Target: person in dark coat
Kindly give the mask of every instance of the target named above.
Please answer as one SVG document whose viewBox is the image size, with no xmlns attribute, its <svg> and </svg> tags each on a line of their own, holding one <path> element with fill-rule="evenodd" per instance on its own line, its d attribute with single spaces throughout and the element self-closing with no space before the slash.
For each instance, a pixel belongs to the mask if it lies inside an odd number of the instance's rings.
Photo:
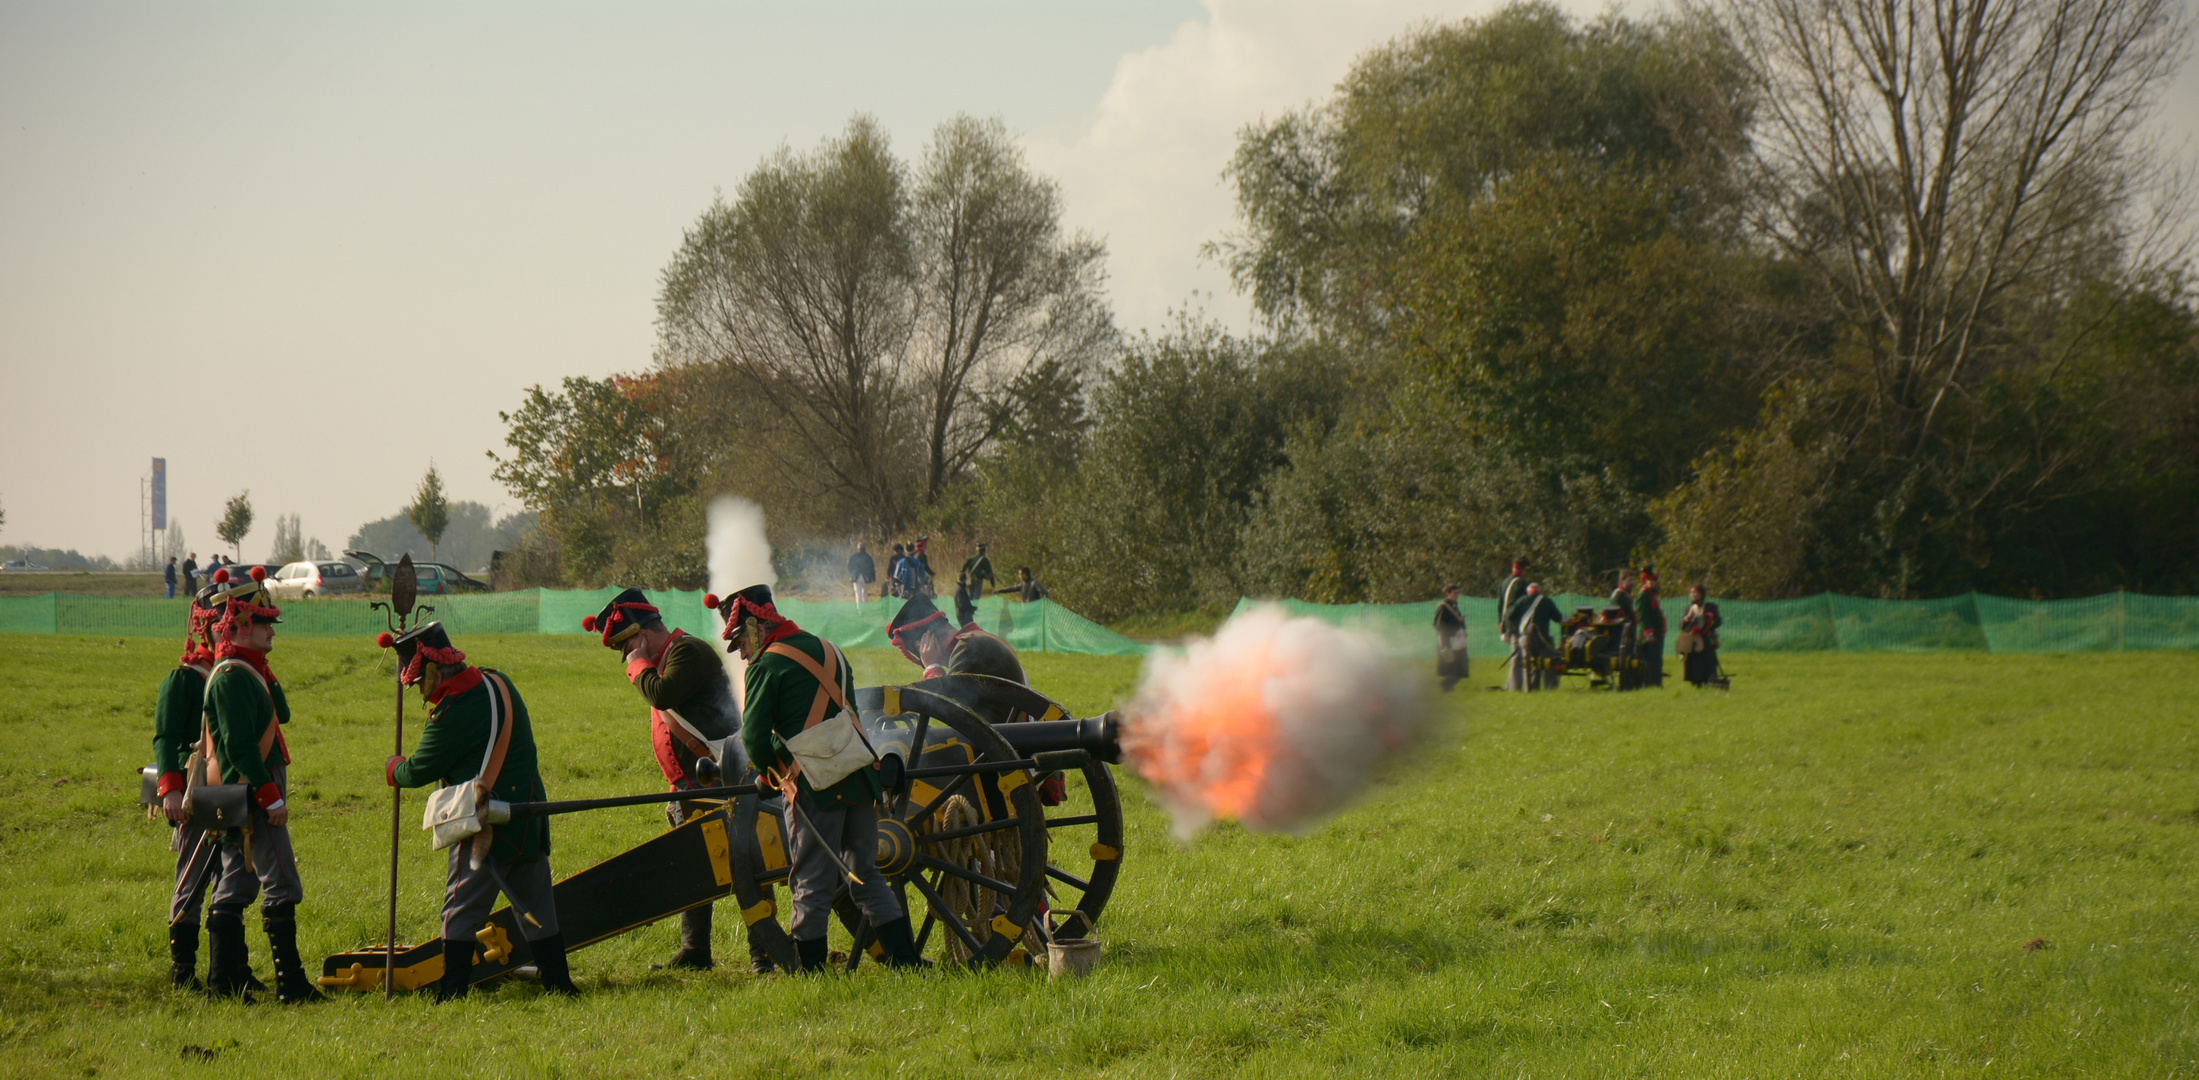
<svg viewBox="0 0 2199 1080">
<path fill-rule="evenodd" d="M 176 557 L 170 556 L 167 561 L 164 571 L 164 580 L 166 588 L 165 598 L 174 598 L 178 581 L 178 570 Z"/>
<path fill-rule="evenodd" d="M 1524 666 L 1527 660 L 1553 660 L 1559 655 L 1551 629 L 1552 624 L 1562 622 L 1564 617 L 1557 605 L 1543 591 L 1540 583 L 1529 583 L 1520 605 L 1521 614 L 1515 628 L 1519 641 L 1515 654 Z M 1526 670 L 1524 690 L 1555 689 L 1561 681 L 1559 674 L 1545 667 L 1530 667 Z"/>
<path fill-rule="evenodd" d="M 1640 674 L 1642 687 L 1661 687 L 1663 682 L 1663 653 L 1667 629 L 1667 620 L 1661 606 L 1658 579 L 1652 566 L 1645 566 L 1640 573 L 1635 612 L 1638 631 L 1636 654 L 1641 663 Z"/>
<path fill-rule="evenodd" d="M 198 564 L 195 553 L 188 553 L 181 567 L 183 580 L 184 590 L 187 594 L 196 595 L 199 589 L 197 577 Z"/>
<path fill-rule="evenodd" d="M 1523 574 L 1530 564 L 1524 556 L 1512 561 L 1510 575 L 1498 583 L 1496 592 L 1499 636 L 1510 652 L 1505 689 L 1512 691 L 1527 691 L 1531 682 L 1526 664 L 1527 652 L 1518 635 L 1519 620 L 1524 610 L 1529 583 Z"/>
<path fill-rule="evenodd" d="M 961 574 L 968 585 L 968 592 L 973 602 L 982 598 L 985 589 L 990 586 L 997 590 L 997 583 L 994 570 L 987 553 L 987 544 L 980 542 L 976 547 L 976 553 L 965 561 Z"/>
<path fill-rule="evenodd" d="M 876 569 L 875 562 L 862 543 L 858 543 L 848 562 L 848 567 L 854 599 L 859 609 L 866 605 L 868 588 L 876 579 Z"/>
<path fill-rule="evenodd" d="M 1468 677 L 1470 673 L 1465 622 L 1458 607 L 1459 586 L 1454 582 L 1443 589 L 1443 599 L 1436 607 L 1433 619 L 1437 640 L 1437 673 L 1445 693 L 1453 691 L 1457 682 Z"/>
<path fill-rule="evenodd" d="M 1718 666 L 1719 629 L 1723 621 L 1717 605 L 1708 600 L 1705 585 L 1698 583 L 1691 586 L 1689 592 L 1689 605 L 1681 620 L 1680 629 L 1684 637 L 1681 647 L 1684 655 L 1683 674 L 1685 679 L 1699 689 L 1718 680 Z"/>
<path fill-rule="evenodd" d="M 1018 568 L 1018 580 L 1015 587 L 1022 602 L 1029 603 L 1045 598 L 1047 590 L 1031 574 L 1030 568 L 1026 566 Z"/>
</svg>

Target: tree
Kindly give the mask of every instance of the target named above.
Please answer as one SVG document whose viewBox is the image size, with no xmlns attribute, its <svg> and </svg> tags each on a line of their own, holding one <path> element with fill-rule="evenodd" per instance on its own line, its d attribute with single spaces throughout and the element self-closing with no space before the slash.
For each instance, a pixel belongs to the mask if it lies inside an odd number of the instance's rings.
<svg viewBox="0 0 2199 1080">
<path fill-rule="evenodd" d="M 416 492 L 415 500 L 406 508 L 406 518 L 430 544 L 432 558 L 437 558 L 440 541 L 450 522 L 450 505 L 445 495 L 439 472 L 431 462 Z"/>
<path fill-rule="evenodd" d="M 227 500 L 222 517 L 216 523 L 216 534 L 218 539 L 232 548 L 237 557 L 241 559 L 241 541 L 250 531 L 253 521 L 253 511 L 249 499 L 249 490 L 241 492 Z"/>
<path fill-rule="evenodd" d="M 1837 345 L 1788 373 L 1819 411 L 1783 420 L 1802 447 L 1830 437 L 1832 453 L 1755 455 L 1805 493 L 1822 493 L 1822 509 L 1790 544 L 1824 546 L 1827 584 L 1902 595 L 1960 587 L 1991 563 L 1995 540 L 2025 516 L 2092 490 L 2113 471 L 2090 468 L 2109 442 L 2077 438 L 2095 427 L 2076 414 L 2077 356 L 2119 305 L 2072 305 L 2096 286 L 2132 301 L 2182 256 L 2188 192 L 2149 150 L 2140 128 L 2181 59 L 2185 20 L 2170 0 L 1894 0 L 1871 4 L 1722 0 L 1708 5 L 1746 58 L 1763 115 L 1751 144 L 1753 227 L 1809 278 L 1837 326 Z M 1749 467 L 1746 454 L 1709 474 L 1698 496 L 1765 489 L 1731 470 Z"/>
<path fill-rule="evenodd" d="M 1102 297 L 1104 248 L 1089 237 L 1063 234 L 1057 186 L 1031 173 L 1000 122 L 961 117 L 942 125 L 914 170 L 896 158 L 874 119 L 858 115 L 842 134 L 805 155 L 783 150 L 746 177 L 731 203 L 720 199 L 688 232 L 664 276 L 658 304 L 659 360 L 683 403 L 704 418 L 688 430 L 737 430 L 742 446 L 726 448 L 735 456 L 758 453 L 774 487 L 798 486 L 808 502 L 836 505 L 835 529 L 904 525 L 918 508 L 934 504 L 994 446 L 1022 403 L 1010 389 L 1040 370 L 1086 377 L 1114 342 L 1113 326 Z"/>
<path fill-rule="evenodd" d="M 329 561 L 333 558 L 333 554 L 324 543 L 316 537 L 308 540 L 304 547 L 304 558 L 317 562 Z"/>
<path fill-rule="evenodd" d="M 275 535 L 269 561 L 284 564 L 301 561 L 306 557 L 302 536 L 302 524 L 299 515 L 294 513 L 286 515 L 278 515 L 275 525 Z"/>
</svg>

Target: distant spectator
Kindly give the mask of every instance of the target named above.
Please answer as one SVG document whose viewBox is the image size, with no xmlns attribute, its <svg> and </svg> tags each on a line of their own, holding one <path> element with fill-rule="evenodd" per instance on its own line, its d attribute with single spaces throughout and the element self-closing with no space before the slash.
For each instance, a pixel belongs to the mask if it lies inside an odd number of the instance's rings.
<svg viewBox="0 0 2199 1080">
<path fill-rule="evenodd" d="M 170 556 L 167 561 L 164 573 L 164 577 L 166 589 L 166 598 L 174 598 L 178 581 L 178 570 L 176 557 Z"/>
<path fill-rule="evenodd" d="M 876 578 L 876 570 L 875 563 L 863 544 L 858 543 L 848 562 L 848 569 L 855 601 L 859 608 L 863 607 L 867 600 L 867 589 Z"/>
<path fill-rule="evenodd" d="M 904 553 L 897 558 L 893 577 L 899 597 L 904 599 L 913 598 L 916 594 L 915 580 L 919 571 L 914 559 L 909 553 Z"/>
<path fill-rule="evenodd" d="M 1026 566 L 1018 568 L 1018 579 L 1016 587 L 1022 602 L 1029 603 L 1045 598 L 1047 594 L 1042 584 L 1032 577 L 1030 569 Z"/>
<path fill-rule="evenodd" d="M 195 596 L 197 591 L 197 571 L 199 567 L 196 557 L 195 552 L 190 552 L 182 565 L 182 572 L 184 588 L 186 594 Z"/>
<path fill-rule="evenodd" d="M 905 546 L 901 543 L 894 543 L 886 570 L 886 579 L 883 587 L 885 595 L 899 597 L 903 595 L 900 589 L 900 582 L 902 575 L 902 566 L 906 559 Z"/>
<path fill-rule="evenodd" d="M 994 570 L 987 553 L 987 545 L 981 541 L 976 547 L 976 554 L 965 561 L 961 573 L 968 583 L 970 596 L 973 602 L 980 599 L 989 585 L 997 589 L 997 581 Z"/>
<path fill-rule="evenodd" d="M 1459 585 L 1454 583 L 1444 586 L 1442 601 L 1437 605 L 1433 619 L 1437 640 L 1437 673 L 1445 693 L 1451 692 L 1459 680 L 1469 677 L 1470 672 L 1465 624 L 1458 605 Z"/>
<path fill-rule="evenodd" d="M 953 597 L 957 625 L 964 628 L 974 625 L 976 618 L 976 609 L 972 586 L 967 577 L 958 577 Z"/>
<path fill-rule="evenodd" d="M 914 569 L 912 577 L 913 595 L 921 595 L 928 598 L 935 595 L 934 583 L 936 575 L 928 556 L 928 535 L 918 538 L 913 544 L 910 554 L 909 561 Z"/>
<path fill-rule="evenodd" d="M 1699 582 L 1689 588 L 1689 604 L 1680 623 L 1681 634 L 1676 643 L 1677 650 L 1684 656 L 1683 675 L 1686 681 L 1699 688 L 1719 681 L 1717 654 L 1722 617 L 1716 604 L 1708 600 L 1705 586 Z"/>
</svg>

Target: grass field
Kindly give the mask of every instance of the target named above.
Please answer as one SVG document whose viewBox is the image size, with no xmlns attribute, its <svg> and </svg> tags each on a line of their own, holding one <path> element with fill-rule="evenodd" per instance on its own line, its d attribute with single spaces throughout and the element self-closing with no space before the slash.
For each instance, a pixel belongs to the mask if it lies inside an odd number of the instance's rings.
<svg viewBox="0 0 2199 1080">
<path fill-rule="evenodd" d="M 160 573 L 70 571 L 8 571 L 0 574 L 0 596 L 30 596 L 56 592 L 76 595 L 158 597 L 164 595 L 165 583 Z M 183 588 L 179 577 L 178 590 Z"/>
<path fill-rule="evenodd" d="M 575 954 L 576 1003 L 518 984 L 450 1008 L 357 995 L 302 1010 L 211 1002 L 164 989 L 165 832 L 133 806 L 155 685 L 174 657 L 168 642 L 13 637 L 0 666 L 0 1036 L 0 1074 L 43 1075 L 583 1076 L 1024 1075 L 1197 1076 L 2191 1076 L 2199 1064 L 2194 1018 L 2198 737 L 2193 655 L 1735 657 L 1736 692 L 1452 694 L 1424 746 L 1352 810 L 1302 836 L 1257 836 L 1226 826 L 1181 845 L 1131 782 L 1125 874 L 1101 927 L 1110 960 L 1089 980 L 1057 985 L 1025 972 L 804 978 L 650 973 L 674 941 L 669 922 Z M 281 642 L 273 659 L 296 705 L 293 826 L 308 892 L 300 934 L 309 958 L 380 937 L 387 839 L 388 672 L 370 645 L 323 640 Z M 553 797 L 655 790 L 639 704 L 607 653 L 584 638 L 521 637 L 462 641 L 475 658 L 509 670 L 530 700 Z M 655 833 L 663 819 L 648 807 L 558 818 L 554 863 L 566 874 Z M 1083 712 L 1107 707 L 1135 682 L 1130 660 L 1030 657 L 1034 684 Z M 412 940 L 432 935 L 442 862 L 417 832 L 418 793 L 407 798 L 401 926 Z M 908 676 L 896 655 L 860 655 L 864 682 Z M 719 955 L 741 954 L 738 933 L 720 917 Z M 251 919 L 254 958 L 266 975 L 264 942 Z"/>
</svg>

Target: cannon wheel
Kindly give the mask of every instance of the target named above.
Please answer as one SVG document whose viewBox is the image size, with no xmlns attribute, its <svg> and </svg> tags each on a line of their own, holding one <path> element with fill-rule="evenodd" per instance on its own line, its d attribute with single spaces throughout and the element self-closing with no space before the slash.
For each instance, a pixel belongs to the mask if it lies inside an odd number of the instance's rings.
<svg viewBox="0 0 2199 1080">
<path fill-rule="evenodd" d="M 886 795 L 890 813 L 880 813 L 880 866 L 912 918 L 919 950 L 944 955 L 949 937 L 958 942 L 971 967 L 990 967 L 1010 958 L 1041 911 L 1048 869 L 1046 812 L 1025 769 L 1003 770 L 904 783 Z M 909 734 L 924 748 L 911 768 L 1015 761 L 1018 755 L 986 722 L 967 707 L 920 686 L 859 689 L 856 704 L 867 731 Z M 732 806 L 746 864 L 736 873 L 735 893 L 749 927 L 784 962 L 791 959 L 772 890 L 787 878 L 786 849 L 776 801 L 742 800 Z M 1018 871 L 1013 882 L 937 857 L 944 844 L 981 834 L 994 849 L 1013 852 Z M 946 894 L 964 886 L 979 888 L 992 900 L 990 918 L 969 919 L 955 911 Z M 976 826 L 948 831 L 939 824 L 957 795 L 983 819 Z M 855 936 L 851 967 L 875 944 L 866 919 L 850 927 Z M 880 691 L 897 690 L 890 702 Z"/>
<path fill-rule="evenodd" d="M 1119 796 L 1111 766 L 1095 758 L 1075 772 L 1066 773 L 1064 801 L 1048 809 L 1048 877 L 1053 880 L 1046 938 L 1089 937 L 1093 932 L 1118 880 L 1125 836 Z M 1070 715 L 1062 706 L 1025 685 L 992 676 L 965 675 L 939 678 L 914 685 L 951 697 L 986 717 L 1006 715 L 1009 723 L 1031 720 L 1062 720 Z"/>
</svg>

